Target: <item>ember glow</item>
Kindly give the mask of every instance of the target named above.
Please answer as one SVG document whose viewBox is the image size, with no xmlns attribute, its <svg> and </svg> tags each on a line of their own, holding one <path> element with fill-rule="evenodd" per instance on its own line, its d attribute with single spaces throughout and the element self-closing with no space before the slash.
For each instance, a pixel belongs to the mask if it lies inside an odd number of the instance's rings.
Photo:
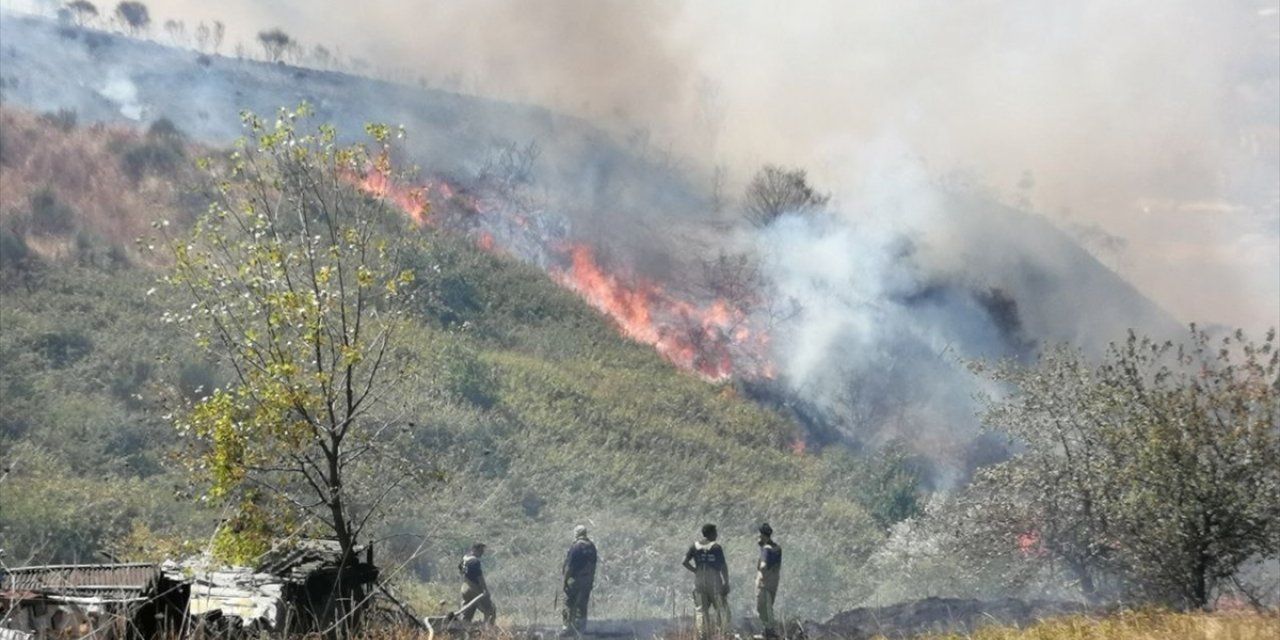
<svg viewBox="0 0 1280 640">
<path fill-rule="evenodd" d="M 409 188 L 394 183 L 385 171 L 374 169 L 369 171 L 361 178 L 355 179 L 356 185 L 359 190 L 365 193 L 384 200 L 396 206 L 420 226 L 427 224 L 427 218 L 430 207 L 427 198 L 427 187 Z"/>
</svg>

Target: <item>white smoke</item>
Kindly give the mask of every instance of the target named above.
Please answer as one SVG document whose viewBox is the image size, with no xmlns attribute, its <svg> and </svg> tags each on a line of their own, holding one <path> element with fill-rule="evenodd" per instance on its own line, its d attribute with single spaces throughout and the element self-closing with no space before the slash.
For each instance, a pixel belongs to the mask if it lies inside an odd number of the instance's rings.
<svg viewBox="0 0 1280 640">
<path fill-rule="evenodd" d="M 119 69 L 111 69 L 107 74 L 102 83 L 96 89 L 100 95 L 118 106 L 119 113 L 125 118 L 135 121 L 142 121 L 145 111 L 145 106 L 140 102 L 137 86 L 126 72 Z"/>
</svg>

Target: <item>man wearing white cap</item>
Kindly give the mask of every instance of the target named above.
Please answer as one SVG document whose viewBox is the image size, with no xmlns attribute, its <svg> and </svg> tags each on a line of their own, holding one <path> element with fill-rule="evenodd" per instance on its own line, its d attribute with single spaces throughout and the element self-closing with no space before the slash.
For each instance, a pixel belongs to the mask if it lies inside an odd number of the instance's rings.
<svg viewBox="0 0 1280 640">
<path fill-rule="evenodd" d="M 562 633 L 566 635 L 581 633 L 587 620 L 589 600 L 593 586 L 597 562 L 597 551 L 593 542 L 589 539 L 586 526 L 578 525 L 574 531 L 574 540 L 569 547 L 564 564 L 563 573 L 565 600 L 565 608 L 563 612 L 564 627 Z"/>
</svg>

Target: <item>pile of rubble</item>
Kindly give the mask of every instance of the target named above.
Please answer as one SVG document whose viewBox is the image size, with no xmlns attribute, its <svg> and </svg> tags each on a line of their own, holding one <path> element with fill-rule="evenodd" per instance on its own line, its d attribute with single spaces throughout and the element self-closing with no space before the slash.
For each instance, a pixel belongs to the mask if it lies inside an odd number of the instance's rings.
<svg viewBox="0 0 1280 640">
<path fill-rule="evenodd" d="M 377 592 L 378 568 L 374 565 L 371 550 L 363 548 L 344 561 L 339 546 L 332 540 L 281 541 L 252 567 L 219 566 L 203 556 L 157 564 L 148 563 L 33 566 L 0 571 L 0 640 L 18 640 L 71 637 L 104 639 L 172 637 L 199 630 L 231 634 L 267 631 L 321 631 L 353 622 Z"/>
</svg>

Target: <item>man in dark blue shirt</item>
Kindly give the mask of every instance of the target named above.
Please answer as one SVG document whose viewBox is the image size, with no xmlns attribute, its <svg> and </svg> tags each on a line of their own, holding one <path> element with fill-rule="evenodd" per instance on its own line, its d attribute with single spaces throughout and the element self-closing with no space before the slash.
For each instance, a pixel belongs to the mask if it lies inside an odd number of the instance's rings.
<svg viewBox="0 0 1280 640">
<path fill-rule="evenodd" d="M 568 550 L 563 569 L 563 585 L 565 596 L 565 608 L 563 612 L 564 627 L 561 631 L 563 635 L 580 634 L 585 626 L 588 614 L 588 605 L 593 585 L 598 558 L 596 546 L 588 537 L 586 526 L 580 525 L 575 528 L 573 541 Z"/>
</svg>

